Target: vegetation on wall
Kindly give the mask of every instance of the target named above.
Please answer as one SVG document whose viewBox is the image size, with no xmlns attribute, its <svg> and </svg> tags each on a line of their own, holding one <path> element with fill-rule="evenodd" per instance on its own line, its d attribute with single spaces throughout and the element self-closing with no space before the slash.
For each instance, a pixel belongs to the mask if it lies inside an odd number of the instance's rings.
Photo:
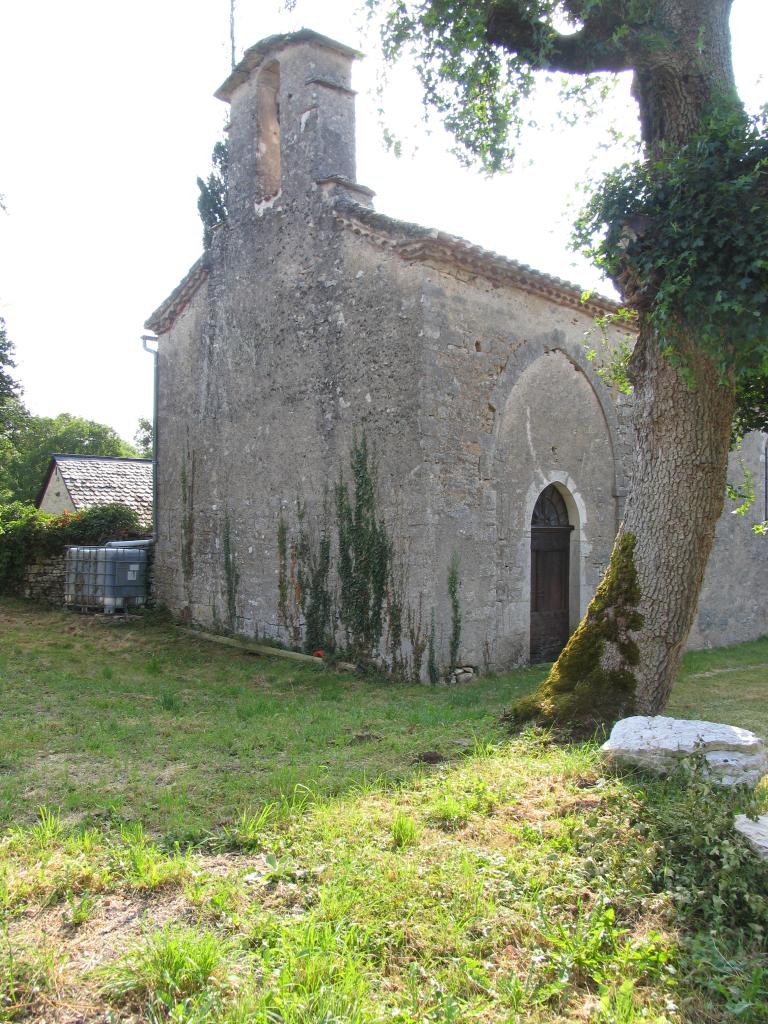
<svg viewBox="0 0 768 1024">
<path fill-rule="evenodd" d="M 236 563 L 232 544 L 231 531 L 231 523 L 229 514 L 225 513 L 223 523 L 222 540 L 228 623 L 230 629 L 235 630 L 237 624 L 236 620 L 237 614 L 237 596 L 240 578 Z"/>
<path fill-rule="evenodd" d="M 354 443 L 351 452 L 352 491 L 341 476 L 335 489 L 338 544 L 339 618 L 345 632 L 346 648 L 357 658 L 369 658 L 382 636 L 384 603 L 390 574 L 392 544 L 384 524 L 377 513 L 375 487 L 376 466 L 369 453 L 365 435 Z"/>
<path fill-rule="evenodd" d="M 447 582 L 447 586 L 451 610 L 451 628 L 449 650 L 449 673 L 457 668 L 461 636 L 462 617 L 459 594 L 460 579 L 459 574 L 459 560 L 458 555 L 454 553 L 449 568 Z"/>
<path fill-rule="evenodd" d="M 97 545 L 109 540 L 137 538 L 151 534 L 151 529 L 140 523 L 137 513 L 127 505 L 116 503 L 92 507 L 78 512 L 49 515 L 28 504 L 17 502 L 0 506 L 0 591 L 13 592 L 22 584 L 25 567 L 35 560 L 59 554 L 69 545 Z"/>
<path fill-rule="evenodd" d="M 376 461 L 364 436 L 354 441 L 349 455 L 350 480 L 340 474 L 331 498 L 325 493 L 316 522 L 309 514 L 306 503 L 297 498 L 292 529 L 284 506 L 277 517 L 278 621 L 290 643 L 306 652 L 343 657 L 363 666 L 373 664 L 399 678 L 419 682 L 427 653 L 427 678 L 435 684 L 455 668 L 458 658 L 462 619 L 459 595 L 459 568 L 457 558 L 451 560 L 447 580 L 451 617 L 448 667 L 441 671 L 436 640 L 435 612 L 431 610 L 429 630 L 425 630 L 423 594 L 412 604 L 406 600 L 408 568 L 407 559 L 378 508 Z"/>
<path fill-rule="evenodd" d="M 436 659 L 435 644 L 435 636 L 436 632 L 434 607 L 431 611 L 430 624 L 430 628 L 428 636 L 427 669 L 427 675 L 430 683 L 435 684 L 439 681 L 439 671 Z"/>
<path fill-rule="evenodd" d="M 336 628 L 336 609 L 329 583 L 331 564 L 331 546 L 330 505 L 327 492 L 323 500 L 320 528 L 317 534 L 313 534 L 306 521 L 306 506 L 297 502 L 301 525 L 297 549 L 298 564 L 297 573 L 297 585 L 301 611 L 304 617 L 304 648 L 307 653 L 314 653 L 319 650 L 329 652 L 333 651 Z"/>
<path fill-rule="evenodd" d="M 183 458 L 181 470 L 181 499 L 182 507 L 181 530 L 181 564 L 185 595 L 188 608 L 191 604 L 192 596 L 192 583 L 194 568 L 194 542 L 195 520 L 194 495 L 196 460 L 194 450 L 189 457 L 189 472 L 187 468 L 187 457 Z"/>
<path fill-rule="evenodd" d="M 423 596 L 419 594 L 419 599 L 415 607 L 409 604 L 406 608 L 406 616 L 407 632 L 410 648 L 410 677 L 415 683 L 420 681 L 424 655 L 428 645 L 428 638 L 423 629 Z"/>
</svg>

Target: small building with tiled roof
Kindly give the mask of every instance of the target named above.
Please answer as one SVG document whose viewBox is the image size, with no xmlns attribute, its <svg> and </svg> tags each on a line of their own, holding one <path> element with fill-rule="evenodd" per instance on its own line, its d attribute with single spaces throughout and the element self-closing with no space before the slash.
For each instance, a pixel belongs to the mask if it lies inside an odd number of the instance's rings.
<svg viewBox="0 0 768 1024">
<path fill-rule="evenodd" d="M 62 454 L 54 454 L 51 458 L 36 504 L 42 511 L 54 514 L 79 511 L 86 508 L 120 502 L 134 509 L 143 523 L 151 523 L 153 499 L 153 467 L 150 459 Z"/>
<path fill-rule="evenodd" d="M 158 335 L 156 597 L 174 613 L 200 625 L 296 640 L 303 608 L 285 551 L 279 556 L 278 524 L 295 517 L 296 498 L 306 503 L 308 522 L 320 523 L 325 497 L 345 471 L 354 441 L 365 434 L 377 457 L 380 509 L 393 540 L 399 575 L 400 629 L 388 624 L 381 643 L 382 659 L 412 660 L 434 621 L 436 658 L 446 664 L 452 624 L 447 570 L 458 559 L 462 623 L 460 659 L 472 665 L 499 668 L 555 656 L 582 615 L 607 564 L 623 508 L 630 457 L 626 399 L 602 379 L 586 351 L 601 336 L 594 320 L 601 318 L 610 344 L 633 344 L 633 331 L 620 321 L 605 327 L 617 306 L 576 286 L 442 232 L 392 219 L 374 210 L 371 190 L 356 182 L 354 96 L 350 76 L 355 50 L 304 29 L 264 40 L 250 49 L 215 95 L 229 104 L 227 219 L 214 230 L 210 247 L 145 324 Z M 722 520 L 693 638 L 700 646 L 740 641 L 768 632 L 768 571 L 763 541 L 750 532 L 750 515 Z M 760 494 L 765 486 L 765 440 L 748 438 L 741 453 Z"/>
</svg>

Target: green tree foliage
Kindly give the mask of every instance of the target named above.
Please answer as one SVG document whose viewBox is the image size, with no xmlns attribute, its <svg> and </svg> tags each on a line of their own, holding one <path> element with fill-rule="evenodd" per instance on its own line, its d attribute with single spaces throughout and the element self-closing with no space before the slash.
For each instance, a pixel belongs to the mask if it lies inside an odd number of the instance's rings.
<svg viewBox="0 0 768 1024">
<path fill-rule="evenodd" d="M 628 304 L 644 311 L 670 350 L 694 332 L 698 345 L 706 350 L 722 371 L 752 382 L 757 374 L 768 375 L 768 189 L 765 184 L 768 173 L 768 115 L 750 119 L 730 105 L 722 110 L 717 108 L 684 146 L 661 145 L 652 159 L 635 162 L 607 175 L 576 226 L 576 240 L 622 291 Z"/>
<path fill-rule="evenodd" d="M 198 210 L 203 226 L 203 244 L 206 251 L 210 248 L 215 227 L 224 222 L 227 216 L 227 200 L 229 153 L 226 141 L 220 140 L 215 143 L 212 152 L 212 170 L 207 179 L 197 178 L 197 184 L 199 189 Z"/>
<path fill-rule="evenodd" d="M 111 427 L 69 414 L 61 414 L 55 417 L 44 417 L 31 415 L 21 400 L 22 387 L 8 372 L 14 368 L 14 345 L 8 337 L 4 320 L 0 319 L 0 503 L 33 502 L 39 492 L 51 455 L 56 453 L 115 456 L 136 456 L 136 450 L 122 439 Z M 137 441 L 143 430 L 142 440 L 151 446 L 151 424 L 146 420 L 140 420 Z"/>
<path fill-rule="evenodd" d="M 33 502 L 40 489 L 51 455 L 55 453 L 133 457 L 137 452 L 109 426 L 64 413 L 54 417 L 31 416 L 17 403 L 8 407 L 8 422 L 4 428 L 7 445 L 0 471 L 0 493 L 6 501 Z"/>
<path fill-rule="evenodd" d="M 759 431 L 768 432 L 768 374 L 741 374 L 737 380 L 736 389 L 737 406 L 733 426 L 733 434 L 732 441 L 736 441 L 752 431 Z"/>
<path fill-rule="evenodd" d="M 12 376 L 9 371 L 15 368 L 14 355 L 15 350 L 12 341 L 8 338 L 4 319 L 0 316 L 0 407 L 6 400 L 19 397 L 21 390 L 20 386 Z"/>
<path fill-rule="evenodd" d="M 134 444 L 136 452 L 140 457 L 150 459 L 153 454 L 153 426 L 152 421 L 144 417 L 140 417 L 137 425 L 137 429 L 134 435 Z"/>
</svg>

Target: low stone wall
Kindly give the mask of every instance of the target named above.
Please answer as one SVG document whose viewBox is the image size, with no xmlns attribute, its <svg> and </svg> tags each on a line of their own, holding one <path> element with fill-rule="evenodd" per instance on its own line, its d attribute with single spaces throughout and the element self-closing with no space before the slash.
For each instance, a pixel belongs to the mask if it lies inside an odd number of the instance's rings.
<svg viewBox="0 0 768 1024">
<path fill-rule="evenodd" d="M 44 559 L 37 560 L 26 567 L 22 588 L 23 597 L 43 603 L 60 606 L 64 604 L 65 576 L 65 556 L 64 553 Z"/>
</svg>

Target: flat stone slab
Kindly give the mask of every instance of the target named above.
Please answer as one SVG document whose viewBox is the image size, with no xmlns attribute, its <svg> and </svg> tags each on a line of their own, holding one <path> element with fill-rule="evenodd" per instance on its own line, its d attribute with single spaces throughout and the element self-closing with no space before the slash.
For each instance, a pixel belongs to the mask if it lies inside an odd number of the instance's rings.
<svg viewBox="0 0 768 1024">
<path fill-rule="evenodd" d="M 756 820 L 751 819 L 744 815 L 737 815 L 733 827 L 746 838 L 756 855 L 761 859 L 768 860 L 768 815 L 763 815 Z"/>
<path fill-rule="evenodd" d="M 663 716 L 633 716 L 617 722 L 602 749 L 604 758 L 610 763 L 633 766 L 661 774 L 666 774 L 673 770 L 680 761 L 696 752 L 701 752 L 705 757 L 712 780 L 723 785 L 741 784 L 755 786 L 768 770 L 768 753 L 764 742 L 760 737 L 748 730 L 720 723 L 679 719 Z"/>
</svg>

